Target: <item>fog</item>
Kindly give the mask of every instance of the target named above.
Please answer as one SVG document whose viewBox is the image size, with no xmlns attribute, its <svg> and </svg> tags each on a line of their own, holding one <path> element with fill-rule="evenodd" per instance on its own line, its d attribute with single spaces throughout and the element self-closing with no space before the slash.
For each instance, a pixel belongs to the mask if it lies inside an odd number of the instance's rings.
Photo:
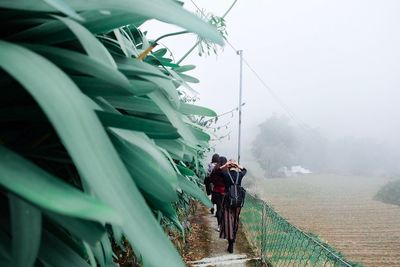
<svg viewBox="0 0 400 267">
<path fill-rule="evenodd" d="M 226 18 L 229 42 L 237 49 L 242 49 L 246 60 L 264 81 L 285 107 L 265 88 L 246 65 L 243 70 L 243 103 L 242 146 L 243 162 L 251 165 L 251 145 L 259 131 L 259 125 L 274 115 L 288 117 L 292 126 L 299 129 L 312 141 L 315 135 L 326 140 L 326 145 L 332 146 L 331 153 L 340 149 L 339 143 L 350 151 L 362 151 L 354 154 L 337 151 L 337 161 L 333 155 L 324 169 L 334 169 L 344 163 L 363 169 L 374 159 L 386 159 L 390 154 L 390 164 L 379 166 L 379 173 L 392 173 L 397 171 L 393 163 L 400 160 L 399 154 L 400 142 L 399 138 L 400 122 L 398 118 L 400 111 L 399 99 L 400 95 L 400 16 L 400 2 L 396 0 L 354 0 L 276 1 L 252 0 L 238 2 Z M 183 63 L 197 65 L 196 69 L 189 74 L 199 78 L 201 83 L 192 85 L 200 94 L 198 104 L 210 107 L 220 114 L 238 106 L 239 77 L 239 58 L 230 46 L 226 45 L 216 56 L 199 57 L 195 50 Z M 213 138 L 226 137 L 212 143 L 216 152 L 231 158 L 237 157 L 237 111 L 220 118 L 213 127 L 219 128 Z M 194 35 L 166 38 L 162 43 L 170 49 L 177 60 L 197 41 Z M 232 1 L 196 0 L 196 4 L 205 11 L 221 16 L 228 8 Z M 152 21 L 143 25 L 142 30 L 149 29 L 149 37 L 154 38 L 177 29 L 172 26 Z M 360 154 L 374 154 L 373 159 L 360 162 Z M 185 7 L 193 11 L 197 10 L 191 1 L 185 1 Z M 304 162 L 303 158 L 292 164 Z"/>
</svg>

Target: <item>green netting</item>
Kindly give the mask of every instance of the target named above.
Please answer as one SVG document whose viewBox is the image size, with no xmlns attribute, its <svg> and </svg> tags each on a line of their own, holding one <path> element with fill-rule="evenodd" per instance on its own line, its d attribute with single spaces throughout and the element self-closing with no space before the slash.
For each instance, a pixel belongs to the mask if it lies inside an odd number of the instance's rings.
<svg viewBox="0 0 400 267">
<path fill-rule="evenodd" d="M 245 204 L 242 210 L 240 218 L 248 239 L 251 244 L 258 252 L 263 261 L 267 262 L 273 266 L 322 266 L 326 267 L 347 266 L 363 266 L 359 264 L 347 261 L 341 254 L 328 245 L 324 243 L 316 237 L 306 233 L 290 223 L 265 202 L 247 193 Z"/>
</svg>

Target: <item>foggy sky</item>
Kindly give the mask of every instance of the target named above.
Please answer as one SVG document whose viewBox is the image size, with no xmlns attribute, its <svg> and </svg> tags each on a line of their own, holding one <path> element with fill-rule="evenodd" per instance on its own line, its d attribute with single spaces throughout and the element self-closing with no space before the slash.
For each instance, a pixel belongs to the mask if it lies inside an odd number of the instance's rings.
<svg viewBox="0 0 400 267">
<path fill-rule="evenodd" d="M 396 0 L 317 0 L 313 1 L 283 0 L 277 1 L 255 0 L 239 1 L 226 19 L 229 41 L 238 49 L 243 49 L 245 58 L 298 118 L 329 138 L 338 138 L 344 136 L 366 137 L 376 139 L 380 142 L 400 143 L 398 138 L 400 127 L 399 115 L 400 63 L 400 2 Z M 238 106 L 239 75 L 239 58 L 228 45 L 216 56 L 198 57 L 196 51 L 182 63 L 197 65 L 197 69 L 187 74 L 198 77 L 201 82 L 192 86 L 201 94 L 199 104 L 207 106 L 220 113 Z M 256 134 L 257 126 L 273 113 L 285 114 L 285 112 L 248 69 L 244 66 L 243 85 L 243 100 L 246 104 L 243 109 L 243 141 L 245 150 Z M 230 129 L 217 131 L 218 136 L 232 131 L 230 142 L 226 139 L 216 143 L 216 150 L 230 157 L 236 157 L 237 129 L 237 117 L 225 116 L 217 125 L 222 125 L 230 121 Z M 195 42 L 195 37 L 191 35 L 167 38 L 162 43 L 172 50 L 177 61 Z M 211 0 L 195 0 L 198 6 L 217 15 L 222 15 L 233 1 Z M 151 20 L 143 26 L 141 30 L 149 30 L 149 37 L 154 38 L 178 28 Z M 196 10 L 190 1 L 186 1 L 185 9 Z"/>
</svg>

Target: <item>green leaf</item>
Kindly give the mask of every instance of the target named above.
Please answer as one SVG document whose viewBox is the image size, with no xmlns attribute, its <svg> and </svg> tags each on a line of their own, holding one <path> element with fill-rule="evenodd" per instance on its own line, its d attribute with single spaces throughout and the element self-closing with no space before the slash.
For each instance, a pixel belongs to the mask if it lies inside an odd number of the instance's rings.
<svg viewBox="0 0 400 267">
<path fill-rule="evenodd" d="M 92 250 L 90 246 L 85 242 L 83 242 L 85 248 L 89 258 L 89 262 L 92 267 L 97 267 L 97 264 Z"/>
<path fill-rule="evenodd" d="M 164 95 L 163 95 L 159 92 L 153 92 L 147 95 L 152 99 L 168 118 L 172 125 L 176 128 L 177 128 L 179 134 L 190 144 L 197 144 L 198 140 L 196 138 L 187 126 L 183 121 L 181 115 L 182 117 L 182 115 L 176 112 L 167 100 Z"/>
<path fill-rule="evenodd" d="M 62 226 L 77 237 L 81 239 L 94 246 L 105 234 L 105 228 L 100 224 L 95 222 L 64 216 L 49 212 L 46 212 L 47 217 L 56 222 Z"/>
<path fill-rule="evenodd" d="M 111 97 L 105 97 L 105 99 L 115 107 L 119 109 L 122 109 L 128 111 L 138 112 L 145 113 L 158 114 L 162 115 L 164 114 L 162 110 L 150 99 L 142 97 L 134 97 L 136 96 L 128 97 L 113 96 Z"/>
<path fill-rule="evenodd" d="M 123 233 L 122 229 L 119 226 L 113 225 L 111 226 L 112 230 L 113 237 L 117 245 L 122 249 L 124 249 L 123 237 Z"/>
<path fill-rule="evenodd" d="M 183 227 L 180 222 L 177 214 L 176 211 L 171 203 L 167 202 L 161 201 L 150 196 L 146 196 L 150 204 L 154 209 L 160 211 L 163 215 L 174 223 L 178 229 L 182 231 L 183 235 L 184 233 Z"/>
<path fill-rule="evenodd" d="M 115 0 L 111 2 L 107 0 L 90 1 L 72 0 L 66 0 L 65 2 L 71 6 L 76 11 L 100 10 L 121 11 L 129 12 L 134 16 L 141 16 L 149 18 L 154 18 L 162 21 L 180 26 L 194 32 L 211 41 L 221 44 L 223 44 L 223 40 L 221 36 L 214 26 L 204 21 L 185 10 L 172 1 L 154 0 L 150 1 L 144 0 Z M 24 0 L 2 0 L 0 3 L 0 7 L 7 8 L 47 12 L 52 12 L 56 11 L 53 7 L 48 5 L 40 0 L 31 0 L 28 2 Z M 127 25 L 125 23 L 119 26 Z M 103 14 L 99 13 L 99 17 Z"/>
<path fill-rule="evenodd" d="M 161 58 L 166 54 L 168 50 L 166 48 L 162 48 L 160 49 L 159 49 L 151 53 L 156 57 Z"/>
<path fill-rule="evenodd" d="M 39 256 L 44 262 L 52 266 L 63 267 L 72 267 L 70 266 L 79 267 L 90 267 L 90 265 L 78 254 L 67 245 L 55 236 L 47 231 L 43 231 L 43 240 L 42 245 L 40 249 Z"/>
<path fill-rule="evenodd" d="M 123 74 L 109 66 L 103 64 L 98 61 L 91 58 L 83 54 L 69 50 L 47 46 L 37 45 L 27 45 L 27 47 L 44 56 L 56 64 L 63 68 L 71 70 L 76 71 L 93 76 L 108 83 L 112 83 L 125 89 L 130 90 L 130 85 L 128 80 Z"/>
<path fill-rule="evenodd" d="M 75 83 L 81 90 L 81 91 L 87 95 L 92 96 L 131 96 L 134 92 L 138 91 L 136 87 L 130 86 L 129 90 L 108 82 L 101 80 L 97 78 L 85 76 L 72 75 L 71 78 Z"/>
<path fill-rule="evenodd" d="M 206 133 L 200 128 L 196 126 L 189 124 L 187 124 L 189 129 L 195 137 L 199 140 L 203 142 L 202 146 L 208 146 L 208 143 L 207 143 L 210 139 L 210 135 Z"/>
<path fill-rule="evenodd" d="M 200 81 L 196 78 L 192 76 L 187 75 L 182 73 L 178 73 L 178 74 L 184 81 L 192 83 L 199 83 Z"/>
<path fill-rule="evenodd" d="M 186 115 L 196 115 L 203 116 L 214 117 L 218 115 L 212 110 L 211 109 L 196 105 L 192 104 L 185 103 L 181 103 L 181 104 L 178 110 L 182 113 Z"/>
<path fill-rule="evenodd" d="M 120 71 L 129 77 L 138 76 L 151 82 L 157 85 L 164 93 L 170 102 L 174 104 L 175 107 L 178 107 L 180 103 L 179 99 L 178 94 L 170 78 L 158 69 L 151 65 L 141 61 L 130 58 L 116 57 L 117 66 Z"/>
<path fill-rule="evenodd" d="M 62 0 L 42 0 L 59 11 L 77 20 L 82 21 L 83 19 L 80 15 L 76 13 L 74 9 L 73 9 Z"/>
<path fill-rule="evenodd" d="M 195 176 L 195 173 L 190 169 L 186 167 L 182 166 L 179 164 L 176 165 L 176 166 L 182 175 L 187 176 Z"/>
<path fill-rule="evenodd" d="M 117 70 L 117 66 L 111 55 L 101 42 L 96 39 L 91 32 L 84 27 L 80 24 L 68 18 L 64 18 L 59 16 L 53 16 L 55 17 L 66 25 L 76 36 L 86 52 L 91 58 L 100 62 L 104 65 L 109 66 Z"/>
<path fill-rule="evenodd" d="M 0 41 L 0 64 L 3 69 L 17 80 L 33 97 L 48 117 L 73 160 L 80 174 L 97 196 L 114 208 L 122 215 L 124 219 L 122 227 L 135 252 L 143 257 L 150 264 L 156 266 L 183 266 L 181 258 L 163 232 L 134 183 L 107 136 L 100 122 L 84 96 L 72 81 L 59 69 L 53 64 L 44 58 L 20 46 Z"/>
<path fill-rule="evenodd" d="M 52 20 L 21 32 L 18 32 L 8 38 L 15 40 L 28 40 L 43 44 L 56 44 L 76 39 L 76 36 L 61 22 L 57 20 Z M 133 24 L 137 26 L 145 21 L 145 18 L 138 16 L 132 16 L 132 14 L 125 11 L 114 11 L 112 16 L 102 14 L 97 10 L 82 12 L 81 15 L 85 20 L 81 24 L 94 34 L 106 33 L 124 25 Z"/>
<path fill-rule="evenodd" d="M 180 137 L 175 128 L 171 124 L 163 122 L 134 116 L 120 115 L 108 112 L 96 111 L 102 123 L 105 127 L 112 127 L 143 132 L 151 138 L 162 139 L 175 139 Z"/>
<path fill-rule="evenodd" d="M 182 66 L 177 67 L 179 68 L 174 68 L 175 73 L 176 72 L 180 72 L 180 73 L 189 71 L 194 69 L 197 67 L 194 65 L 186 65 Z"/>
<path fill-rule="evenodd" d="M 204 192 L 195 184 L 182 175 L 178 175 L 179 187 L 185 192 L 194 198 L 200 201 L 205 205 L 210 208 L 212 207 L 212 203 L 211 202 Z"/>
<path fill-rule="evenodd" d="M 97 259 L 97 263 L 98 263 L 100 267 L 108 267 L 105 262 L 105 260 L 103 250 L 101 243 L 102 242 L 98 242 L 96 245 L 91 247 L 92 251 L 94 255 L 95 259 Z"/>
<path fill-rule="evenodd" d="M 158 86 L 154 83 L 150 81 L 146 80 L 141 80 L 137 79 L 133 80 L 134 79 L 129 79 L 130 84 L 133 89 L 133 94 L 137 96 L 145 95 L 149 93 L 158 89 Z"/>
<path fill-rule="evenodd" d="M 34 265 L 39 250 L 42 230 L 42 219 L 41 212 L 36 208 L 19 198 L 11 194 L 9 196 L 11 214 L 12 236 L 12 252 L 13 266 L 18 267 L 30 267 Z"/>
<path fill-rule="evenodd" d="M 184 145 L 176 140 L 166 140 L 158 139 L 154 141 L 157 145 L 163 148 L 169 152 L 173 158 L 174 158 L 178 160 L 184 160 L 184 153 L 185 149 Z"/>
<path fill-rule="evenodd" d="M 173 80 L 176 85 L 177 89 L 180 86 L 182 86 L 187 89 L 190 93 L 194 95 L 198 95 L 199 93 L 190 86 L 174 71 L 170 69 L 168 69 L 168 73 L 175 79 Z"/>
<path fill-rule="evenodd" d="M 121 218 L 114 210 L 95 199 L 86 195 L 77 189 L 65 183 L 26 160 L 2 146 L 0 146 L 0 185 L 6 188 L 12 192 L 38 206 L 47 210 L 57 213 L 84 219 L 96 220 L 102 222 L 106 222 L 121 223 Z"/>
<path fill-rule="evenodd" d="M 101 245 L 103 250 L 105 263 L 107 267 L 117 267 L 115 263 L 113 261 L 113 255 L 112 246 L 110 240 L 107 236 L 103 236 L 102 240 L 101 241 Z"/>
<path fill-rule="evenodd" d="M 139 188 L 148 194 L 162 201 L 172 202 L 177 200 L 177 197 L 175 189 L 177 186 L 177 177 L 175 172 L 168 161 L 160 151 L 155 146 L 153 142 L 142 133 L 118 129 L 110 129 L 110 133 L 117 139 L 112 139 L 124 162 Z"/>
<path fill-rule="evenodd" d="M 11 260 L 11 242 L 12 242 L 8 234 L 7 234 L 0 227 L 0 266 L 10 266 Z"/>
</svg>

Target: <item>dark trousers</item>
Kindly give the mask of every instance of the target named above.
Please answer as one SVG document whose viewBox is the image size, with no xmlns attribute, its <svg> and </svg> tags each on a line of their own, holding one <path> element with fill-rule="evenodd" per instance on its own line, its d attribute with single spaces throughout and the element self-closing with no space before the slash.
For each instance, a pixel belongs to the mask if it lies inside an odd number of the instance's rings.
<svg viewBox="0 0 400 267">
<path fill-rule="evenodd" d="M 220 234 L 220 238 L 222 238 L 226 239 L 231 242 L 234 242 L 236 238 L 236 234 L 238 230 L 239 224 L 239 218 L 241 210 L 241 207 L 233 208 L 229 207 L 229 205 L 227 201 L 223 201 L 223 206 L 222 208 L 223 212 L 221 226 Z"/>
<path fill-rule="evenodd" d="M 216 204 L 217 210 L 216 209 L 216 214 L 218 225 L 221 225 L 222 221 L 222 204 L 224 195 L 216 192 L 212 192 L 212 199 L 211 199 L 213 204 Z"/>
</svg>

